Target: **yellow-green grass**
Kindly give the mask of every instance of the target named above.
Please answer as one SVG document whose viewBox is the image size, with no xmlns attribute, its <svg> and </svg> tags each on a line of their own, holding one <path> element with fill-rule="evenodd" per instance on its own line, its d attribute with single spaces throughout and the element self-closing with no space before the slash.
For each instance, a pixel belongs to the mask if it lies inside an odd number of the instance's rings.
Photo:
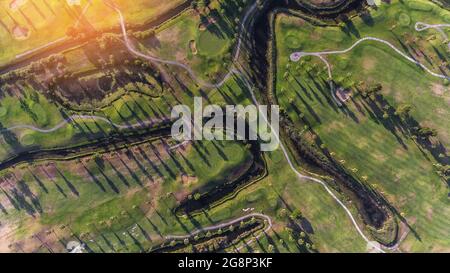
<svg viewBox="0 0 450 273">
<path fill-rule="evenodd" d="M 277 75 L 276 96 L 280 104 L 301 127 L 299 116 L 294 109 L 295 106 L 303 113 L 330 151 L 334 152 L 337 160 L 345 159 L 345 168 L 357 170 L 356 176 L 360 178 L 366 176 L 369 184 L 383 194 L 406 219 L 420 237 L 420 241 L 410 232 L 404 245 L 404 251 L 441 251 L 450 249 L 448 222 L 450 213 L 447 184 L 438 177 L 433 167 L 434 159 L 426 151 L 424 155 L 414 142 L 395 128 L 395 132 L 400 140 L 383 125 L 387 121 L 371 116 L 369 108 L 360 96 L 354 96 L 354 101 L 346 104 L 351 115 L 330 106 L 330 91 L 326 80 L 328 76 L 323 63 L 314 59 L 306 59 L 304 64 L 291 64 L 289 80 L 283 80 L 290 54 L 294 51 L 284 43 L 294 29 L 303 38 L 302 49 L 307 52 L 345 49 L 358 39 L 352 35 L 348 36 L 334 27 L 314 27 L 305 22 L 303 27 L 298 27 L 299 19 L 280 15 L 276 25 L 277 57 Z M 382 93 L 394 107 L 406 103 L 413 105 L 412 116 L 423 124 L 438 130 L 438 137 L 445 145 L 449 143 L 449 129 L 443 116 L 448 116 L 448 89 L 441 80 L 428 75 L 385 46 L 374 42 L 367 42 L 348 54 L 328 57 L 333 69 L 333 79 L 343 83 L 363 81 L 370 83 L 381 83 L 384 87 Z M 394 35 L 402 36 L 398 33 L 408 32 L 419 37 L 420 48 L 435 60 L 439 59 L 429 43 L 420 39 L 434 33 L 420 34 L 413 32 L 412 28 L 415 21 L 423 21 L 427 23 L 443 23 L 446 19 L 439 14 L 448 13 L 433 6 L 433 16 L 428 12 L 409 9 L 407 0 L 405 5 L 395 0 L 392 5 L 383 5 L 371 14 L 375 21 L 375 26 L 367 26 L 360 18 L 355 18 L 353 22 L 361 37 L 370 36 L 386 39 L 401 48 Z M 411 17 L 411 26 L 389 30 L 399 12 L 406 13 Z M 321 92 L 305 71 L 311 69 L 312 76 L 320 86 Z M 434 46 L 441 52 L 444 47 L 439 42 L 433 41 Z M 438 94 L 436 86 L 443 88 Z"/>
<path fill-rule="evenodd" d="M 81 0 L 81 6 L 69 6 L 65 0 L 52 1 L 48 0 L 43 1 L 29 0 L 18 10 L 11 10 L 8 4 L 12 1 L 1 0 L 0 18 L 7 29 L 0 25 L 0 36 L 1 40 L 0 55 L 0 64 L 5 64 L 12 60 L 18 55 L 41 47 L 65 37 L 68 28 L 77 24 L 80 15 L 83 11 L 86 11 L 83 18 L 78 24 L 82 24 L 86 22 L 98 30 L 119 26 L 117 13 L 109 7 L 105 5 L 103 1 L 94 1 L 85 9 L 88 4 L 88 0 Z M 134 24 L 142 24 L 175 7 L 182 3 L 182 0 L 159 1 L 158 0 L 142 1 L 133 1 L 133 4 L 122 0 L 117 0 L 116 2 L 121 9 L 128 22 Z M 14 26 L 17 25 L 27 28 L 30 31 L 28 39 L 18 40 L 10 34 Z"/>
<path fill-rule="evenodd" d="M 188 150 L 182 157 L 179 152 L 175 152 L 172 158 L 164 153 L 160 154 L 162 160 L 158 160 L 154 150 L 161 149 L 160 143 L 154 141 L 153 146 L 142 146 L 154 166 L 135 152 L 135 159 L 122 156 L 123 162 L 109 158 L 98 164 L 94 159 L 83 163 L 89 171 L 89 176 L 83 169 L 83 164 L 77 161 L 56 162 L 54 168 L 42 165 L 38 168 L 23 165 L 15 170 L 23 177 L 21 189 L 29 188 L 35 198 L 34 204 L 29 197 L 25 197 L 23 204 L 27 203 L 35 212 L 42 210 L 36 222 L 41 228 L 52 226 L 58 230 L 61 225 L 66 225 L 71 231 L 79 235 L 88 231 L 94 236 L 107 235 L 113 232 L 121 233 L 137 222 L 149 229 L 147 220 L 143 216 L 148 212 L 137 207 L 148 207 L 148 202 L 157 203 L 160 198 L 172 197 L 179 192 L 183 193 L 192 191 L 210 181 L 224 179 L 227 171 L 233 170 L 251 158 L 250 152 L 243 144 L 235 142 L 206 142 L 195 143 L 199 150 L 187 144 Z M 19 211 L 8 205 L 4 191 L 1 195 L 2 204 L 9 208 L 8 213 L 0 215 L 0 219 L 19 228 L 30 224 L 30 217 L 23 208 Z M 162 204 L 156 207 L 166 217 L 168 222 L 175 221 L 170 211 L 166 211 L 166 207 Z M 182 173 L 197 177 L 191 183 L 182 184 L 180 177 Z M 28 231 L 20 231 L 20 238 L 26 238 L 37 229 L 33 229 Z M 39 170 L 46 169 L 52 178 L 47 177 Z M 225 161 L 216 149 L 220 149 L 227 158 Z M 161 229 L 170 229 L 176 226 L 175 223 Z M 148 229 L 149 233 L 153 235 L 153 231 Z M 211 165 L 216 169 L 211 171 Z"/>
<path fill-rule="evenodd" d="M 207 29 L 199 34 L 199 36 L 197 42 L 198 49 L 200 54 L 213 57 L 222 54 L 229 44 L 229 40 L 223 38 L 213 33 Z"/>
<path fill-rule="evenodd" d="M 96 228 L 112 243 L 116 251 L 128 251 L 139 250 L 134 241 L 124 231 L 134 223 L 139 223 L 155 241 L 151 244 L 156 244 L 163 239 L 158 234 L 183 234 L 201 225 L 208 226 L 212 222 L 224 221 L 244 214 L 242 209 L 252 207 L 273 217 L 274 223 L 283 229 L 286 224 L 286 219 L 278 217 L 277 212 L 284 206 L 280 196 L 292 207 L 299 208 L 312 224 L 315 234 L 311 236 L 319 251 L 365 251 L 365 243 L 352 226 L 350 220 L 341 207 L 318 185 L 299 180 L 288 166 L 281 152 L 268 153 L 266 157 L 269 168 L 269 177 L 243 190 L 232 200 L 205 212 L 209 217 L 204 214 L 196 215 L 194 222 L 187 219 L 177 219 L 172 212 L 178 205 L 173 194 L 179 192 L 191 193 L 196 188 L 209 182 L 221 180 L 227 176 L 231 167 L 241 165 L 248 157 L 248 152 L 242 152 L 242 146 L 228 142 L 214 142 L 227 154 L 228 160 L 221 158 L 213 143 L 205 142 L 204 147 L 198 149 L 207 158 L 206 162 L 194 148 L 185 157 L 196 168 L 192 171 L 185 160 L 177 156 L 179 161 L 189 175 L 198 177 L 198 182 L 184 188 L 177 184 L 162 165 L 158 165 L 164 176 L 163 189 L 147 188 L 141 189 L 137 186 L 133 177 L 128 171 L 120 170 L 130 183 L 130 188 L 124 185 L 120 178 L 107 163 L 105 173 L 122 193 L 139 189 L 135 194 L 116 196 L 93 161 L 88 163 L 93 174 L 97 176 L 106 189 L 106 193 L 102 192 L 91 179 L 79 176 L 79 172 L 63 169 L 62 165 L 58 163 L 66 179 L 72 183 L 80 194 L 78 198 L 71 192 L 66 182 L 57 174 L 55 182 L 62 187 L 68 198 L 64 197 L 50 180 L 44 178 L 44 182 L 50 193 L 46 194 L 42 191 L 30 173 L 25 172 L 24 180 L 29 183 L 33 190 L 38 190 L 42 207 L 51 212 L 43 215 L 42 224 L 58 227 L 61 223 L 69 224 L 78 233 L 91 232 L 104 251 L 113 251 L 97 234 Z M 229 80 L 226 85 L 219 90 L 208 91 L 208 96 L 212 103 L 224 103 L 225 98 L 235 104 L 239 103 L 250 104 L 248 94 L 233 80 Z M 142 217 L 142 212 L 132 206 L 141 205 L 142 195 L 157 201 L 156 211 L 149 214 L 150 222 Z M 115 222 L 110 226 L 97 222 L 88 226 L 97 215 L 102 219 L 116 215 Z M 24 215 L 17 234 L 26 237 L 29 231 Z M 91 131 L 98 130 L 94 122 L 79 122 L 87 132 L 88 126 Z M 181 98 L 184 103 L 192 105 L 192 98 L 187 94 L 183 94 Z M 42 134 L 43 138 L 57 142 L 60 136 Z M 137 233 L 136 237 L 144 246 L 149 246 L 144 236 Z M 132 169 L 138 178 L 144 180 L 145 176 L 140 169 Z M 280 247 L 280 251 L 296 251 L 295 245 L 289 243 L 289 249 Z M 128 210 L 133 218 L 121 216 L 122 210 Z M 96 243 L 87 243 L 96 251 L 100 251 Z M 171 160 L 167 165 L 174 170 L 178 168 Z M 16 217 L 16 213 L 9 213 L 8 222 Z M 116 234 L 125 242 L 125 247 L 119 243 Z M 99 121 L 104 130 L 108 127 Z M 198 90 L 191 90 L 198 96 Z M 122 209 L 117 213 L 119 204 Z M 53 214 L 51 208 L 57 208 Z M 146 148 L 147 152 L 154 148 Z"/>
<path fill-rule="evenodd" d="M 149 20 L 153 19 L 185 2 L 184 0 L 170 0 L 166 1 L 152 0 L 139 0 L 131 2 L 124 0 L 115 0 L 114 2 L 121 10 L 127 23 L 137 25 L 145 24 Z M 95 28 L 102 29 L 113 26 L 119 26 L 119 18 L 117 12 L 104 4 L 103 1 L 92 1 L 95 3 L 87 11 L 85 15 L 87 19 Z"/>
<path fill-rule="evenodd" d="M 283 200 L 290 208 L 299 208 L 312 225 L 315 233 L 310 235 L 318 250 L 324 252 L 337 252 L 342 251 L 349 252 L 366 251 L 366 243 L 357 232 L 345 211 L 340 206 L 320 185 L 298 179 L 295 174 L 289 167 L 281 151 L 266 153 L 269 176 L 262 180 L 240 191 L 238 195 L 229 201 L 207 210 L 203 214 L 195 215 L 195 221 L 183 217 L 177 220 L 174 219 L 174 215 L 169 215 L 169 210 L 175 208 L 177 205 L 172 196 L 161 197 L 160 206 L 165 207 L 166 213 L 163 218 L 156 213 L 149 218 L 162 234 L 183 234 L 199 226 L 208 226 L 212 224 L 229 220 L 246 214 L 243 209 L 252 208 L 273 218 L 274 223 L 279 228 L 283 229 L 287 223 L 287 218 L 281 218 L 277 216 L 278 211 L 284 207 Z M 223 103 L 224 98 L 223 93 L 235 103 L 250 104 L 247 94 L 235 82 L 230 80 L 222 91 L 215 90 L 209 97 L 213 103 Z M 289 248 L 279 247 L 280 252 L 294 252 L 299 251 L 292 242 L 287 242 Z M 264 248 L 267 249 L 268 242 L 264 237 L 261 241 Z M 357 213 L 350 203 L 347 203 L 355 216 Z M 276 240 L 273 233 L 269 231 L 269 236 Z M 202 172 L 195 172 L 196 176 Z M 343 201 L 346 197 L 340 196 Z"/>
<path fill-rule="evenodd" d="M 0 36 L 2 44 L 0 48 L 0 64 L 4 64 L 14 59 L 15 56 L 24 52 L 54 41 L 65 36 L 66 28 L 73 24 L 74 20 L 68 13 L 61 1 L 50 1 L 46 0 L 50 7 L 49 9 L 43 1 L 29 1 L 18 10 L 10 10 L 9 5 L 10 1 L 4 0 L 0 2 L 0 17 L 4 25 L 8 28 L 9 33 L 4 27 L 0 26 Z M 18 40 L 10 33 L 15 25 L 26 27 L 30 32 L 28 39 Z M 39 7 L 36 9 L 32 3 Z M 27 21 L 29 20 L 32 22 L 33 26 Z M 24 13 L 28 20 L 21 14 Z M 43 16 L 37 10 L 39 9 Z"/>
<path fill-rule="evenodd" d="M 219 11 L 227 6 L 227 1 L 215 1 L 211 2 L 210 10 L 218 10 L 217 15 L 210 14 L 204 18 L 217 21 L 215 22 L 205 23 L 206 19 L 202 21 L 201 17 L 197 11 L 190 9 L 178 17 L 166 23 L 156 30 L 156 38 L 151 38 L 141 43 L 141 50 L 150 50 L 154 55 L 167 60 L 176 60 L 187 64 L 201 77 L 212 79 L 216 75 L 225 71 L 229 68 L 231 57 L 238 33 L 236 27 L 238 25 L 234 20 L 237 18 L 242 19 L 250 3 L 243 1 L 235 1 L 238 8 L 233 9 L 233 14 Z M 198 52 L 192 52 L 190 44 L 194 41 Z"/>
<path fill-rule="evenodd" d="M 320 185 L 299 179 L 288 166 L 280 150 L 268 153 L 266 157 L 269 169 L 269 176 L 261 181 L 244 189 L 233 199 L 196 216 L 194 221 L 202 226 L 207 226 L 215 223 L 224 222 L 248 214 L 243 209 L 254 208 L 254 212 L 261 212 L 271 217 L 276 230 L 283 230 L 287 226 L 289 210 L 286 217 L 279 217 L 279 212 L 287 205 L 292 209 L 299 209 L 303 215 L 311 224 L 314 234 L 309 234 L 319 252 L 365 252 L 367 244 L 359 235 L 345 212 Z M 271 231 L 267 234 L 274 242 L 280 252 L 299 252 L 294 242 L 288 242 L 286 234 L 280 234 L 289 247 L 285 247 L 279 243 L 276 235 Z M 166 228 L 166 232 L 170 234 L 183 234 L 187 232 L 181 229 L 181 225 L 191 228 L 192 223 L 189 219 L 181 218 L 182 224 L 178 224 L 171 228 Z M 269 242 L 265 235 L 260 240 L 262 248 L 258 248 L 258 244 L 253 244 L 252 248 L 262 251 L 267 250 Z M 154 215 L 151 219 L 158 227 L 167 227 L 158 215 Z"/>
</svg>

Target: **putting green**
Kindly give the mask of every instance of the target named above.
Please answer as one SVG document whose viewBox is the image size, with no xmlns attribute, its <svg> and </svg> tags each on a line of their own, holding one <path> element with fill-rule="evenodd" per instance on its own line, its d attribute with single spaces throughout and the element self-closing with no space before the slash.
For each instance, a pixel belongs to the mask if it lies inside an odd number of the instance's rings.
<svg viewBox="0 0 450 273">
<path fill-rule="evenodd" d="M 409 26 L 411 23 L 411 19 L 409 15 L 405 13 L 400 13 L 398 19 L 399 24 L 402 26 Z"/>
<path fill-rule="evenodd" d="M 20 141 L 23 145 L 28 146 L 33 145 L 35 143 L 35 139 L 32 132 L 27 132 L 21 135 L 23 136 L 20 137 Z"/>
<path fill-rule="evenodd" d="M 285 42 L 287 47 L 291 49 L 299 49 L 301 46 L 301 42 L 299 38 L 296 36 L 294 35 L 290 35 L 286 37 Z"/>
</svg>

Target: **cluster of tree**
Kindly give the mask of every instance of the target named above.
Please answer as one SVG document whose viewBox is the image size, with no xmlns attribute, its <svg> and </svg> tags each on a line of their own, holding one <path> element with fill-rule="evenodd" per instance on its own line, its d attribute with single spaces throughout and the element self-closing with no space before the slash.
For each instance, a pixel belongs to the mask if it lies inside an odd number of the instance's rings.
<svg viewBox="0 0 450 273">
<path fill-rule="evenodd" d="M 373 99 L 375 95 L 381 94 L 379 93 L 383 90 L 383 86 L 379 83 L 373 84 L 368 84 L 362 81 L 358 83 L 358 89 L 362 96 L 365 98 L 369 97 Z"/>
<path fill-rule="evenodd" d="M 435 169 L 436 167 L 437 173 L 437 174 L 446 180 L 449 180 L 450 178 L 450 165 L 445 165 L 438 163 L 434 164 Z"/>
<path fill-rule="evenodd" d="M 121 45 L 121 41 L 119 36 L 118 34 L 110 33 L 104 33 L 104 34 L 97 38 L 96 41 L 98 45 L 98 47 L 102 50 L 104 50 Z"/>
<path fill-rule="evenodd" d="M 134 39 L 143 40 L 148 39 L 154 37 L 156 33 L 154 29 L 148 29 L 150 30 L 142 31 L 137 31 L 132 33 L 132 37 L 136 38 Z"/>
<path fill-rule="evenodd" d="M 42 59 L 41 59 L 32 63 L 31 64 L 28 68 L 27 73 L 36 75 L 44 73 L 47 70 L 58 69 L 59 71 L 63 71 L 65 67 L 66 61 L 66 57 L 62 54 L 54 54 L 46 58 Z"/>
<path fill-rule="evenodd" d="M 59 80 L 59 78 L 67 77 L 67 73 L 65 64 L 66 60 L 63 54 L 55 54 L 48 57 L 34 62 L 25 68 L 11 71 L 0 76 L 0 82 L 1 90 L 6 93 L 12 88 L 19 83 L 24 83 L 32 79 L 36 79 L 37 76 L 46 72 L 46 71 L 55 72 L 50 74 L 51 77 L 47 80 L 51 84 L 56 84 Z"/>
<path fill-rule="evenodd" d="M 417 126 L 412 128 L 412 131 L 415 137 L 419 138 L 423 140 L 428 139 L 431 137 L 436 137 L 437 135 L 437 131 L 434 129 L 427 127 L 426 127 Z"/>
<path fill-rule="evenodd" d="M 19 81 L 19 80 L 24 79 L 25 75 L 23 71 L 21 70 L 14 70 L 16 71 L 11 71 L 0 76 L 0 84 L 3 86 L 7 84 L 14 84 Z"/>
<path fill-rule="evenodd" d="M 402 105 L 398 106 L 395 112 L 395 114 L 401 118 L 403 120 L 405 120 L 409 118 L 410 117 L 410 113 L 412 109 L 412 106 L 409 104 L 400 104 Z"/>
<path fill-rule="evenodd" d="M 253 217 L 249 220 L 243 220 L 238 224 L 234 224 L 221 228 L 197 234 L 190 238 L 186 238 L 182 240 L 172 240 L 150 249 L 149 252 L 177 252 L 181 250 L 184 252 L 189 252 L 202 253 L 222 251 L 232 245 L 244 241 L 250 236 L 255 236 L 256 232 L 260 232 L 262 226 L 267 226 L 268 224 L 267 220 L 262 221 Z"/>
<path fill-rule="evenodd" d="M 209 6 L 211 2 L 210 0 L 193 0 L 191 3 L 191 7 L 196 10 L 202 14 L 208 14 L 210 11 Z"/>
<path fill-rule="evenodd" d="M 66 36 L 74 40 L 81 40 L 85 39 L 88 35 L 87 36 L 88 32 L 85 28 L 79 26 L 77 27 L 73 26 L 69 26 L 66 31 Z"/>
</svg>

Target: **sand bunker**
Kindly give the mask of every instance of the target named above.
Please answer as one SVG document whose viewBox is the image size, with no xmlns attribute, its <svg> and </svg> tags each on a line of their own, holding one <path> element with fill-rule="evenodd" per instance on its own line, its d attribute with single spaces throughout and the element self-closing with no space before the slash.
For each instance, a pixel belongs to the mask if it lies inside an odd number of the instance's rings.
<svg viewBox="0 0 450 273">
<path fill-rule="evenodd" d="M 189 45 L 191 52 L 193 55 L 197 55 L 198 53 L 196 42 L 195 40 L 191 40 L 189 43 Z"/>
</svg>

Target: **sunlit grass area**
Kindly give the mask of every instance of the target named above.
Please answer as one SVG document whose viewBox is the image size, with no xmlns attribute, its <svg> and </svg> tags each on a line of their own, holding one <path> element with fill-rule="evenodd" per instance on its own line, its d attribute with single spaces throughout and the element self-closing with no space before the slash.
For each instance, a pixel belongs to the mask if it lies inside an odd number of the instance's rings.
<svg viewBox="0 0 450 273">
<path fill-rule="evenodd" d="M 59 0 L 16 0 L 12 1 L 6 0 L 0 1 L 0 36 L 1 40 L 0 45 L 0 64 L 5 64 L 16 59 L 26 53 L 33 54 L 35 50 L 61 42 L 65 38 L 69 28 L 74 27 L 80 31 L 93 30 L 102 30 L 112 28 L 117 28 L 119 24 L 117 13 L 109 7 L 101 0 L 81 0 L 77 1 Z M 182 0 L 160 1 L 155 0 L 145 1 L 133 1 L 133 5 L 126 1 L 118 0 L 114 1 L 122 10 L 127 19 L 130 24 L 144 24 L 152 19 L 182 3 Z"/>
<path fill-rule="evenodd" d="M 448 82 L 429 75 L 385 45 L 374 42 L 366 42 L 347 54 L 326 56 L 332 67 L 333 79 L 338 85 L 352 90 L 351 99 L 339 109 L 331 95 L 326 68 L 318 58 L 306 58 L 298 63 L 289 63 L 289 55 L 296 51 L 315 52 L 346 49 L 360 38 L 368 36 L 385 39 L 412 56 L 416 57 L 439 74 L 441 63 L 448 59 L 448 49 L 441 36 L 431 30 L 427 33 L 419 33 L 414 30 L 414 24 L 418 21 L 429 23 L 447 23 L 448 12 L 423 1 L 394 1 L 389 5 L 382 5 L 364 18 L 356 17 L 343 26 L 331 27 L 315 27 L 302 19 L 280 15 L 276 24 L 277 46 L 277 76 L 276 97 L 281 105 L 300 128 L 308 123 L 317 134 L 326 149 L 349 170 L 387 198 L 401 214 L 405 216 L 412 229 L 403 245 L 406 251 L 441 251 L 449 248 L 448 222 L 449 208 L 448 185 L 436 172 L 435 163 L 446 164 L 446 149 L 449 143 L 449 129 L 443 116 L 448 116 L 449 89 Z M 442 143 L 442 150 L 430 152 L 411 138 L 397 122 L 395 117 L 387 115 L 388 109 L 396 109 L 402 105 L 412 105 L 411 116 L 422 126 L 429 126 L 437 131 L 436 143 Z M 353 87 L 358 84 L 382 84 L 381 100 L 366 99 Z M 400 16 L 411 19 L 406 22 L 398 22 Z"/>
</svg>

